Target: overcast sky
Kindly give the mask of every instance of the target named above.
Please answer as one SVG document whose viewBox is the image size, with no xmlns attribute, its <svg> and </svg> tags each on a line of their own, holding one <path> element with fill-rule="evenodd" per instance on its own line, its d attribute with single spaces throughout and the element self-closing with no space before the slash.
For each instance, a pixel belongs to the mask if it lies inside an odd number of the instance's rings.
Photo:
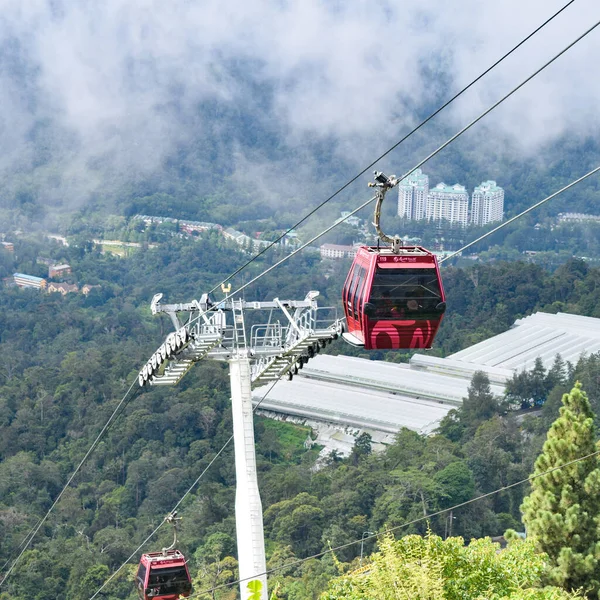
<svg viewBox="0 0 600 600">
<path fill-rule="evenodd" d="M 59 139 L 48 140 L 48 152 L 60 153 L 65 146 L 78 148 L 69 165 L 74 179 L 87 160 L 98 155 L 112 156 L 120 165 L 149 171 L 157 167 L 174 145 L 208 129 L 194 118 L 198 101 L 215 98 L 227 103 L 250 103 L 247 81 L 274 90 L 270 116 L 291 143 L 300 145 L 309 137 L 333 136 L 347 155 L 361 140 L 369 150 L 382 149 L 415 122 L 415 110 L 435 103 L 463 86 L 559 8 L 567 0 L 389 0 L 255 0 L 251 1 L 215 0 L 0 0 L 0 133 L 2 141 L 0 169 L 29 169 L 31 130 L 37 122 L 50 122 L 61 128 Z M 538 78 L 516 94 L 481 125 L 493 136 L 510 136 L 526 154 L 568 131 L 575 136 L 598 131 L 600 26 Z M 599 0 L 576 0 L 565 12 L 448 111 L 445 117 L 458 129 L 600 19 Z M 233 76 L 232 66 L 245 72 L 245 85 Z"/>
</svg>

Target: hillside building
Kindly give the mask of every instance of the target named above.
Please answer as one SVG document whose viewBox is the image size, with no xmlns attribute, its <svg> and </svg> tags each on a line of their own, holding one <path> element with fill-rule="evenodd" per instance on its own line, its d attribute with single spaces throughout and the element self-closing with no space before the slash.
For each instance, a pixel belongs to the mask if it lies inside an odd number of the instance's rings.
<svg viewBox="0 0 600 600">
<path fill-rule="evenodd" d="M 70 264 L 61 264 L 59 265 L 53 265 L 49 266 L 48 274 L 49 278 L 58 277 L 66 275 L 72 272 Z"/>
<path fill-rule="evenodd" d="M 69 293 L 75 293 L 79 291 L 77 284 L 61 283 L 56 283 L 52 282 L 47 285 L 47 293 L 59 293 L 64 296 Z"/>
<path fill-rule="evenodd" d="M 1 241 L 0 244 L 1 247 L 8 252 L 13 253 L 14 251 L 14 246 L 12 242 Z"/>
<path fill-rule="evenodd" d="M 357 247 L 353 246 L 342 245 L 332 244 L 322 244 L 320 247 L 320 254 L 322 258 L 331 259 L 339 259 L 349 257 L 354 257 L 357 251 Z"/>
<path fill-rule="evenodd" d="M 425 219 L 427 207 L 429 188 L 429 179 L 427 175 L 423 173 L 421 169 L 417 169 L 398 184 L 398 216 L 411 220 L 418 220 Z"/>
<path fill-rule="evenodd" d="M 464 186 L 457 184 L 449 186 L 444 183 L 439 183 L 436 187 L 430 190 L 428 196 L 426 215 L 427 220 L 438 221 L 443 219 L 451 223 L 459 223 L 466 227 L 468 220 L 468 209 L 469 201 L 468 194 Z"/>
<path fill-rule="evenodd" d="M 354 216 L 348 216 L 351 214 L 350 211 L 341 211 L 341 216 L 336 222 L 343 221 L 350 226 L 358 228 L 360 225 L 361 221 L 358 217 Z"/>
<path fill-rule="evenodd" d="M 558 223 L 573 223 L 596 222 L 600 222 L 600 215 L 596 215 L 581 213 L 567 212 L 569 213 L 558 213 Z"/>
<path fill-rule="evenodd" d="M 81 291 L 86 297 L 93 289 L 98 289 L 102 287 L 99 285 L 94 285 L 86 284 L 82 286 Z"/>
<path fill-rule="evenodd" d="M 495 181 L 489 180 L 482 183 L 474 189 L 472 196 L 471 219 L 471 223 L 475 225 L 484 225 L 494 222 L 503 220 L 504 198 L 504 190 L 497 185 Z"/>
<path fill-rule="evenodd" d="M 42 278 L 30 275 L 19 273 L 15 273 L 13 276 L 13 281 L 18 287 L 25 288 L 45 289 L 47 284 L 46 280 Z"/>
<path fill-rule="evenodd" d="M 255 251 L 256 251 L 269 246 L 273 243 L 266 240 L 260 240 L 252 238 L 244 233 L 231 228 L 221 229 L 222 234 L 226 239 L 235 241 L 239 245 Z"/>
</svg>

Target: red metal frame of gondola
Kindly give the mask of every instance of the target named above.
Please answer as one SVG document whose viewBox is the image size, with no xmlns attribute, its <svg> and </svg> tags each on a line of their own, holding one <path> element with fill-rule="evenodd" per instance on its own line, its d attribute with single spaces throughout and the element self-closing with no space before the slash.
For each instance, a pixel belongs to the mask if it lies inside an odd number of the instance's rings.
<svg viewBox="0 0 600 600">
<path fill-rule="evenodd" d="M 342 298 L 347 324 L 347 333 L 343 336 L 349 343 L 368 349 L 405 349 L 430 348 L 442 320 L 445 307 L 445 297 L 437 260 L 434 254 L 424 248 L 417 246 L 403 247 L 395 251 L 390 248 L 364 246 L 359 248 L 343 288 Z M 379 281 L 393 282 L 389 285 L 375 285 Z M 412 296 L 406 292 L 410 285 L 413 291 Z M 383 296 L 376 296 L 382 290 Z M 391 289 L 393 297 L 388 297 Z"/>
<path fill-rule="evenodd" d="M 176 600 L 182 597 L 189 597 L 192 591 L 191 579 L 184 555 L 178 550 L 169 550 L 165 552 L 144 553 L 141 558 L 136 578 L 138 593 L 140 600 Z"/>
</svg>

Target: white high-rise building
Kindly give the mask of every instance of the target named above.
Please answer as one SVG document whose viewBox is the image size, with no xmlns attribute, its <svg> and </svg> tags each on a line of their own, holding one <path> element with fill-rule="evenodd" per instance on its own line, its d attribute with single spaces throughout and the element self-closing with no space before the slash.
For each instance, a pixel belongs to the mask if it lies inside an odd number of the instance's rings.
<svg viewBox="0 0 600 600">
<path fill-rule="evenodd" d="M 496 185 L 495 181 L 490 180 L 481 183 L 481 185 L 475 188 L 472 197 L 471 222 L 473 224 L 480 225 L 503 220 L 504 190 Z"/>
<path fill-rule="evenodd" d="M 426 212 L 427 200 L 429 189 L 429 180 L 428 176 L 422 173 L 421 169 L 417 169 L 398 184 L 399 191 L 398 200 L 398 216 L 411 220 L 420 220 L 426 218 Z"/>
<path fill-rule="evenodd" d="M 464 226 L 467 226 L 468 216 L 468 209 L 469 199 L 465 187 L 459 184 L 448 186 L 444 183 L 440 183 L 434 188 L 429 191 L 427 204 L 426 219 L 435 221 L 444 219 L 452 223 L 460 223 Z"/>
</svg>

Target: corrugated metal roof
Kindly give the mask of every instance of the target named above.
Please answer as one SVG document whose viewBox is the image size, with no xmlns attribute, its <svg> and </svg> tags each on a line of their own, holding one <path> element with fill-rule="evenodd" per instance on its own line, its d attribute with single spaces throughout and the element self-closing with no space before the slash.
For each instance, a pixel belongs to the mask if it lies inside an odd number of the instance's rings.
<svg viewBox="0 0 600 600">
<path fill-rule="evenodd" d="M 397 364 L 344 356 L 319 355 L 312 359 L 292 382 L 280 381 L 268 395 L 260 407 L 275 412 L 351 426 L 369 428 L 385 432 L 396 431 L 403 427 L 423 432 L 432 431 L 443 416 L 452 408 L 460 405 L 467 394 L 473 374 L 477 371 L 485 371 L 489 377 L 494 395 L 503 395 L 505 382 L 516 370 L 531 369 L 539 355 L 547 368 L 551 366 L 557 353 L 574 364 L 582 354 L 600 351 L 600 319 L 560 313 L 556 314 L 537 313 L 517 321 L 510 330 L 445 358 L 434 357 L 426 354 L 413 355 L 410 364 Z M 253 391 L 254 403 L 258 402 L 268 390 L 266 386 Z"/>
<path fill-rule="evenodd" d="M 359 428 L 370 428 L 380 431 L 395 433 L 403 427 L 426 433 L 434 429 L 439 421 L 453 406 L 418 400 L 409 397 L 363 388 L 358 388 L 301 377 L 295 377 L 293 381 L 280 381 L 268 394 L 266 399 L 261 403 L 260 408 L 286 414 Z M 253 390 L 254 405 L 264 396 L 269 386 Z"/>
<path fill-rule="evenodd" d="M 428 371 L 434 373 L 439 373 L 456 377 L 471 379 L 475 372 L 480 371 L 486 372 L 491 383 L 499 386 L 499 388 L 493 388 L 503 390 L 505 382 L 512 377 L 514 371 L 506 368 L 470 363 L 450 358 L 441 358 L 423 354 L 414 354 L 410 361 L 410 365 L 411 369 Z"/>
<path fill-rule="evenodd" d="M 13 277 L 37 283 L 41 283 L 44 279 L 39 277 L 20 273 L 14 273 Z"/>
<path fill-rule="evenodd" d="M 345 356 L 320 355 L 310 361 L 300 373 L 302 377 L 354 387 L 385 391 L 404 395 L 418 400 L 426 399 L 458 406 L 462 405 L 462 399 L 466 396 L 473 370 L 467 375 L 462 374 L 458 377 L 444 373 L 424 372 L 404 364 L 392 363 Z M 492 390 L 497 394 L 503 394 L 503 385 L 493 385 Z"/>
<path fill-rule="evenodd" d="M 564 360 L 576 363 L 584 352 L 589 354 L 600 350 L 600 319 L 564 313 L 551 314 L 538 312 L 530 316 L 517 320 L 511 329 L 505 332 L 452 355 L 448 358 L 458 361 L 513 370 L 532 369 L 536 358 L 540 357 L 546 368 L 550 367 L 559 352 Z"/>
<path fill-rule="evenodd" d="M 261 408 L 285 414 L 355 427 L 394 433 L 404 427 L 424 433 L 432 432 L 439 420 L 451 409 L 461 405 L 463 398 L 467 395 L 472 372 L 462 377 L 414 369 L 407 364 L 397 364 L 344 356 L 318 355 L 309 362 L 291 382 L 281 380 L 267 395 L 268 385 L 257 389 L 252 393 L 255 404 L 267 393 L 266 399 L 261 403 Z M 503 385 L 492 385 L 494 394 L 503 394 Z"/>
</svg>

